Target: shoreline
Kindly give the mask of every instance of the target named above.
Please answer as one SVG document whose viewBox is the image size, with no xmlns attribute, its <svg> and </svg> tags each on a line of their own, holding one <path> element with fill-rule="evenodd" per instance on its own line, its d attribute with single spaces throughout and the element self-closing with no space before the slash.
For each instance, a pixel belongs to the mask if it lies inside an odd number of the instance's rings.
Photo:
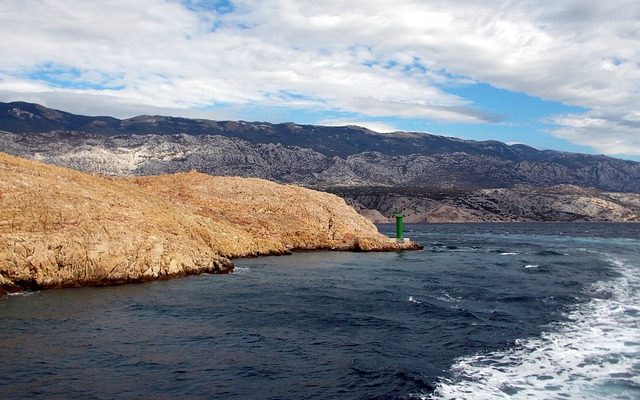
<svg viewBox="0 0 640 400">
<path fill-rule="evenodd" d="M 193 171 L 173 174 L 142 177 L 107 177 L 49 165 L 0 153 L 0 286 L 4 292 L 59 287 L 99 286 L 148 281 L 202 273 L 222 273 L 231 271 L 233 258 L 289 254 L 295 250 L 397 251 L 422 248 L 416 243 L 396 243 L 380 233 L 373 223 L 360 215 L 339 196 L 291 185 L 284 185 L 257 178 L 215 177 Z"/>
<path fill-rule="evenodd" d="M 362 249 L 357 241 L 353 246 L 337 247 L 299 248 L 283 251 L 276 250 L 264 253 L 243 255 L 230 258 L 222 257 L 212 261 L 212 265 L 208 268 L 204 268 L 200 270 L 186 271 L 154 277 L 150 276 L 143 276 L 136 278 L 128 278 L 87 280 L 59 283 L 52 285 L 42 285 L 33 281 L 22 281 L 17 285 L 5 286 L 0 284 L 0 300 L 17 293 L 33 293 L 44 290 L 95 287 L 103 287 L 145 283 L 149 282 L 170 280 L 190 276 L 195 276 L 204 274 L 223 275 L 234 273 L 235 266 L 233 261 L 237 259 L 257 259 L 263 257 L 275 257 L 292 255 L 296 253 L 329 251 L 334 252 L 365 252 L 369 253 L 382 252 L 420 251 L 425 247 L 419 243 L 414 241 L 402 243 L 396 243 L 390 240 L 389 247 L 377 247 Z"/>
</svg>

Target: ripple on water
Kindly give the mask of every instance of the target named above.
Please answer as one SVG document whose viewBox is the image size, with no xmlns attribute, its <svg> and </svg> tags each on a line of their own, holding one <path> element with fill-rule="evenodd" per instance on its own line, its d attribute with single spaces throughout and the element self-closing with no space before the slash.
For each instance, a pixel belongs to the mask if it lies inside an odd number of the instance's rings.
<svg viewBox="0 0 640 400">
<path fill-rule="evenodd" d="M 637 238 L 638 227 L 604 225 L 590 232 L 609 232 L 613 239 L 570 237 L 585 230 L 585 224 L 558 227 L 554 225 L 530 224 L 501 226 L 489 224 L 423 225 L 412 228 L 412 236 L 438 252 L 372 253 L 317 252 L 281 257 L 236 260 L 235 274 L 191 277 L 167 281 L 94 289 L 55 290 L 4 298 L 0 304 L 0 398 L 81 398 L 303 398 L 307 399 L 422 398 L 433 396 L 444 398 L 561 398 L 567 396 L 582 398 L 636 398 L 640 373 L 638 321 L 638 277 L 623 256 L 636 261 L 638 240 L 616 238 L 620 231 Z M 600 256 L 603 249 L 620 257 L 606 264 Z M 621 332 L 618 327 L 636 323 Z"/>
</svg>

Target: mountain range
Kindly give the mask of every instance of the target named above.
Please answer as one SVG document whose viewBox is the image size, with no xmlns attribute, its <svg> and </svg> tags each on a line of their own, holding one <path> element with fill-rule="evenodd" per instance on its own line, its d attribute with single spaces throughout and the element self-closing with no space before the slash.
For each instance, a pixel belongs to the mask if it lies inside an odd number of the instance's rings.
<svg viewBox="0 0 640 400">
<path fill-rule="evenodd" d="M 264 178 L 283 183 L 292 183 L 336 193 L 344 197 L 363 213 L 378 221 L 385 221 L 394 207 L 400 207 L 416 221 L 443 220 L 461 221 L 637 220 L 640 210 L 634 199 L 640 191 L 640 163 L 608 157 L 537 149 L 524 145 L 509 145 L 496 141 L 474 141 L 414 132 L 379 133 L 357 126 L 334 127 L 288 123 L 274 124 L 265 122 L 221 121 L 144 115 L 126 119 L 77 115 L 26 102 L 0 103 L 0 151 L 86 171 L 117 175 L 151 175 L 195 170 L 213 175 L 232 175 Z M 593 207 L 565 207 L 567 202 L 575 203 L 589 200 Z M 507 207 L 510 201 L 528 203 L 518 207 Z M 441 206 L 446 206 L 447 213 L 433 214 Z M 499 198 L 493 189 L 501 189 Z M 624 196 L 614 193 L 630 193 Z"/>
</svg>

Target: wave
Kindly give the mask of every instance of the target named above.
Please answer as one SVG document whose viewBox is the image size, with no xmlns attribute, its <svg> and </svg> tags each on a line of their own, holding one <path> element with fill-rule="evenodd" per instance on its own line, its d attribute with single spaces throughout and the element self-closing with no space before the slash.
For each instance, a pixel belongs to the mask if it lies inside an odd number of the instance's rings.
<svg viewBox="0 0 640 400">
<path fill-rule="evenodd" d="M 471 356 L 458 359 L 450 370 L 451 378 L 441 380 L 432 394 L 411 395 L 410 398 L 433 399 L 514 399 L 526 398 L 635 399 L 640 398 L 640 326 L 640 266 L 635 266 L 622 259 L 613 257 L 607 260 L 621 276 L 616 279 L 594 283 L 587 291 L 597 295 L 588 302 L 576 306 L 567 313 L 568 321 L 549 326 L 549 331 L 536 338 L 519 340 L 510 349 Z"/>
<path fill-rule="evenodd" d="M 7 293 L 7 296 L 15 297 L 13 296 L 19 297 L 30 296 L 38 293 L 41 291 L 21 291 L 17 292 Z"/>
<path fill-rule="evenodd" d="M 546 256 L 568 256 L 568 254 L 551 250 L 543 250 L 538 252 L 537 251 L 537 255 Z"/>
</svg>

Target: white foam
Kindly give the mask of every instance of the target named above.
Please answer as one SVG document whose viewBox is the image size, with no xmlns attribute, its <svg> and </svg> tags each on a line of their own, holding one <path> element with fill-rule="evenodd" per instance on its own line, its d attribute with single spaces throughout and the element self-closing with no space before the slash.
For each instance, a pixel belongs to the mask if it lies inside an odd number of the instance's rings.
<svg viewBox="0 0 640 400">
<path fill-rule="evenodd" d="M 457 303 L 457 302 L 462 299 L 459 297 L 453 297 L 448 293 L 445 291 L 441 291 L 442 295 L 440 296 L 435 296 L 436 299 L 444 302 L 453 303 Z"/>
<path fill-rule="evenodd" d="M 417 300 L 412 296 L 409 296 L 408 301 L 416 304 L 422 304 L 422 302 Z"/>
<path fill-rule="evenodd" d="M 640 358 L 640 266 L 633 266 L 620 259 L 609 260 L 622 276 L 607 282 L 598 282 L 588 289 L 598 296 L 592 300 L 577 306 L 568 314 L 569 321 L 551 326 L 549 331 L 536 338 L 517 341 L 515 346 L 508 350 L 475 355 L 457 360 L 451 369 L 452 378 L 440 381 L 434 394 L 418 396 L 423 399 L 564 399 L 568 398 L 591 399 L 640 399 L 640 376 L 637 363 Z"/>
<path fill-rule="evenodd" d="M 513 255 L 517 255 L 519 253 L 513 252 L 503 252 L 499 254 L 503 256 Z"/>
<path fill-rule="evenodd" d="M 19 297 L 25 296 L 29 296 L 39 292 L 40 291 L 23 291 L 19 292 L 7 293 L 8 296 L 21 296 Z"/>
<path fill-rule="evenodd" d="M 528 264 L 529 265 L 524 265 L 525 270 L 526 269 L 537 268 L 540 266 L 538 265 L 536 265 Z"/>
</svg>

